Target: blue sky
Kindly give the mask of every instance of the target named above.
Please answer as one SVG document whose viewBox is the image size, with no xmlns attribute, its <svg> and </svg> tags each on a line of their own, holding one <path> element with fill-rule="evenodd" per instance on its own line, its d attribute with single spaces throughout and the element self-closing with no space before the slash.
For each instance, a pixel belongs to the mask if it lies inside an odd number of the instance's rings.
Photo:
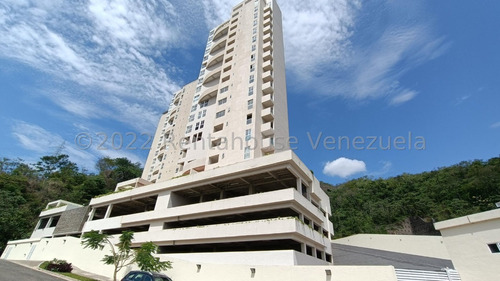
<svg viewBox="0 0 500 281">
<path fill-rule="evenodd" d="M 500 38 L 498 28 L 500 24 L 500 1 L 467 2 L 445 1 L 424 1 L 278 0 L 283 14 L 290 131 L 295 151 L 320 180 L 336 184 L 359 176 L 385 177 L 431 170 L 465 160 L 484 159 L 500 156 Z M 209 30 L 229 17 L 230 9 L 240 1 L 216 0 L 181 0 L 148 2 L 140 1 L 35 1 L 5 0 L 0 3 L 0 124 L 2 131 L 0 142 L 0 156 L 35 161 L 41 156 L 62 152 L 70 155 L 70 159 L 91 172 L 98 157 L 125 157 L 143 163 L 147 155 L 148 137 L 152 136 L 161 113 L 167 109 L 173 92 L 196 78 Z"/>
</svg>

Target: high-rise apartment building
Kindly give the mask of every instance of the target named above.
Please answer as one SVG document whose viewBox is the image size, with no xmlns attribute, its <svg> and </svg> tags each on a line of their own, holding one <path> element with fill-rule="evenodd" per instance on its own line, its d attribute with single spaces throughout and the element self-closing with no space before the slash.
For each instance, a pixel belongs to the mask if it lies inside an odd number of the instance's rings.
<svg viewBox="0 0 500 281">
<path fill-rule="evenodd" d="M 142 177 L 118 184 L 114 193 L 91 199 L 89 206 L 71 210 L 70 214 L 62 207 L 41 213 L 40 222 L 31 239 L 71 235 L 94 230 L 109 234 L 118 234 L 125 230 L 135 231 L 133 247 L 151 240 L 159 246 L 160 253 L 197 262 L 202 261 L 247 264 L 328 264 L 332 262 L 330 239 L 333 234 L 333 227 L 329 219 L 331 212 L 329 199 L 312 173 L 288 147 L 288 120 L 281 13 L 274 0 L 245 0 L 233 9 L 230 20 L 211 30 L 198 79 L 182 88 L 173 98 L 169 110 L 162 115 Z"/>
<path fill-rule="evenodd" d="M 288 121 L 283 40 L 281 21 L 281 13 L 275 2 L 257 1 L 252 0 L 239 4 L 234 8 L 230 19 L 210 31 L 198 79 L 182 88 L 173 98 L 168 111 L 163 114 L 160 120 L 142 178 L 152 182 L 160 182 L 174 177 L 187 175 L 228 165 L 274 153 L 288 149 Z"/>
</svg>

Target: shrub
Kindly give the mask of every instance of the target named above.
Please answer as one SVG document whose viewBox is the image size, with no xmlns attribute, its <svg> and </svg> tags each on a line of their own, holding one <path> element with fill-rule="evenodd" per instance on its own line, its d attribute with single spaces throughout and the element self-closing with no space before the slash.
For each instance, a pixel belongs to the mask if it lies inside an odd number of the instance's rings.
<svg viewBox="0 0 500 281">
<path fill-rule="evenodd" d="M 64 260 L 59 260 L 55 259 L 51 261 L 50 261 L 47 266 L 46 269 L 51 271 L 60 272 L 71 272 L 73 269 L 71 263 L 68 263 Z"/>
</svg>

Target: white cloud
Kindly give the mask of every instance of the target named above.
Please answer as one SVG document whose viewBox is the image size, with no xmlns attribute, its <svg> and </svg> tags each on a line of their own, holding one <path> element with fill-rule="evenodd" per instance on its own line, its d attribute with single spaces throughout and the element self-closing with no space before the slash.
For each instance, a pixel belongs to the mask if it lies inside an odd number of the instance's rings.
<svg viewBox="0 0 500 281">
<path fill-rule="evenodd" d="M 30 123 L 14 119 L 12 129 L 12 134 L 23 148 L 33 152 L 39 157 L 48 155 L 52 155 L 56 153 L 67 154 L 72 162 L 77 163 L 80 168 L 84 168 L 89 171 L 95 170 L 95 164 L 100 157 L 107 157 L 114 158 L 125 157 L 134 162 L 139 162 L 144 164 L 142 159 L 135 154 L 125 150 L 125 145 L 118 149 L 114 149 L 107 143 L 103 145 L 101 149 L 97 149 L 97 145 L 93 145 L 86 149 L 76 146 L 74 139 L 66 140 L 60 135 L 49 131 L 35 124 Z M 89 133 L 88 135 L 96 142 L 98 137 Z M 32 154 L 29 159 L 36 161 Z"/>
<path fill-rule="evenodd" d="M 366 172 L 366 165 L 363 161 L 342 157 L 335 160 L 326 163 L 323 169 L 323 174 L 331 176 L 338 176 L 344 178 L 352 175 L 357 173 Z"/>
<path fill-rule="evenodd" d="M 417 94 L 417 92 L 412 90 L 407 90 L 391 98 L 390 105 L 397 106 L 409 101 L 414 98 Z"/>
<path fill-rule="evenodd" d="M 171 94 L 179 88 L 177 78 L 170 74 L 179 70 L 159 62 L 167 60 L 167 50 L 183 46 L 189 32 L 183 32 L 189 28 L 168 1 L 143 2 L 122 0 L 102 2 L 28 1 L 21 3 L 8 3 L 0 5 L 0 13 L 2 20 L 0 27 L 0 57 L 24 63 L 46 74 L 52 83 L 43 82 L 38 92 L 50 98 L 53 102 L 69 112 L 85 118 L 99 118 L 105 116 L 122 122 L 141 119 L 143 114 L 136 111 L 128 112 L 118 106 L 125 104 L 142 104 L 147 112 L 153 112 L 159 115 L 168 105 Z M 113 103 L 104 103 L 100 100 L 114 100 L 119 102 Z M 102 114 L 111 110 L 116 114 Z M 154 121 L 149 127 L 155 126 Z"/>
<path fill-rule="evenodd" d="M 500 128 L 500 121 L 495 123 L 494 123 L 490 125 L 490 128 L 497 129 L 495 128 Z"/>
</svg>

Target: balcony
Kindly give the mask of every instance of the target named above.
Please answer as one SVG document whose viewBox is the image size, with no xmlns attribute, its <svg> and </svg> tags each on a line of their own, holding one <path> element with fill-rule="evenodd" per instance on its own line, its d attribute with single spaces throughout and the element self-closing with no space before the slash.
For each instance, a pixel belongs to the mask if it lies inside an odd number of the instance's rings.
<svg viewBox="0 0 500 281">
<path fill-rule="evenodd" d="M 272 46 L 272 42 L 266 42 L 268 43 L 264 43 L 263 46 L 263 51 L 267 51 L 271 50 L 271 52 L 273 48 Z"/>
<path fill-rule="evenodd" d="M 268 25 L 264 27 L 263 32 L 264 35 L 271 33 L 272 36 L 272 25 Z"/>
<path fill-rule="evenodd" d="M 265 122 L 269 122 L 273 120 L 274 120 L 274 107 L 270 107 L 262 110 L 262 116 L 261 116 L 263 121 Z"/>
<path fill-rule="evenodd" d="M 267 26 L 271 26 L 272 29 L 272 23 L 269 19 L 268 21 L 264 21 L 264 22 L 263 26 L 266 27 Z"/>
<path fill-rule="evenodd" d="M 223 53 L 220 54 L 211 58 L 207 63 L 207 67 L 206 65 L 207 70 L 211 70 L 208 68 L 214 68 L 215 66 L 223 61 L 224 55 Z"/>
<path fill-rule="evenodd" d="M 211 48 L 210 55 L 212 56 L 216 55 L 222 50 L 224 50 L 226 43 L 227 40 L 222 40 Z"/>
<path fill-rule="evenodd" d="M 263 73 L 263 82 L 268 82 L 273 81 L 273 72 L 274 71 L 270 70 Z"/>
<path fill-rule="evenodd" d="M 274 137 L 269 137 L 262 139 L 262 144 L 261 151 L 265 154 L 271 154 L 273 153 L 275 149 L 274 144 Z"/>
<path fill-rule="evenodd" d="M 269 107 L 274 105 L 274 99 L 273 94 L 269 94 L 271 95 L 264 95 L 262 98 L 262 104 L 263 108 Z"/>
<path fill-rule="evenodd" d="M 272 122 L 266 122 L 261 125 L 261 132 L 264 137 L 270 137 L 268 136 L 274 135 L 274 123 Z"/>
<path fill-rule="evenodd" d="M 273 70 L 272 61 L 273 60 L 267 60 L 269 61 L 265 61 L 263 64 L 263 70 L 265 71 L 269 71 Z"/>
<path fill-rule="evenodd" d="M 225 23 L 220 26 L 219 27 L 215 32 L 214 34 L 213 41 L 214 42 L 219 39 L 225 35 L 227 35 L 229 27 L 229 21 L 226 21 Z"/>
<path fill-rule="evenodd" d="M 270 33 L 266 35 L 264 35 L 263 40 L 264 43 L 271 42 L 272 44 L 272 34 Z"/>
<path fill-rule="evenodd" d="M 273 89 L 273 82 L 271 81 L 272 82 L 267 82 L 262 85 L 262 91 L 264 95 L 271 94 L 272 94 L 274 90 Z"/>
<path fill-rule="evenodd" d="M 272 20 L 272 14 L 271 10 L 267 10 L 264 14 L 264 20 Z"/>
<path fill-rule="evenodd" d="M 205 90 L 201 95 L 199 101 L 199 103 L 203 102 L 212 98 L 216 96 L 218 91 L 218 85 L 219 87 L 218 83 L 217 85 L 211 87 Z"/>
<path fill-rule="evenodd" d="M 221 64 L 207 75 L 203 82 L 203 85 L 206 86 L 211 82 L 220 78 L 221 74 L 221 70 L 222 62 Z"/>
<path fill-rule="evenodd" d="M 264 52 L 263 56 L 263 60 L 266 61 L 272 59 L 272 51 L 270 50 L 265 52 Z"/>
</svg>

